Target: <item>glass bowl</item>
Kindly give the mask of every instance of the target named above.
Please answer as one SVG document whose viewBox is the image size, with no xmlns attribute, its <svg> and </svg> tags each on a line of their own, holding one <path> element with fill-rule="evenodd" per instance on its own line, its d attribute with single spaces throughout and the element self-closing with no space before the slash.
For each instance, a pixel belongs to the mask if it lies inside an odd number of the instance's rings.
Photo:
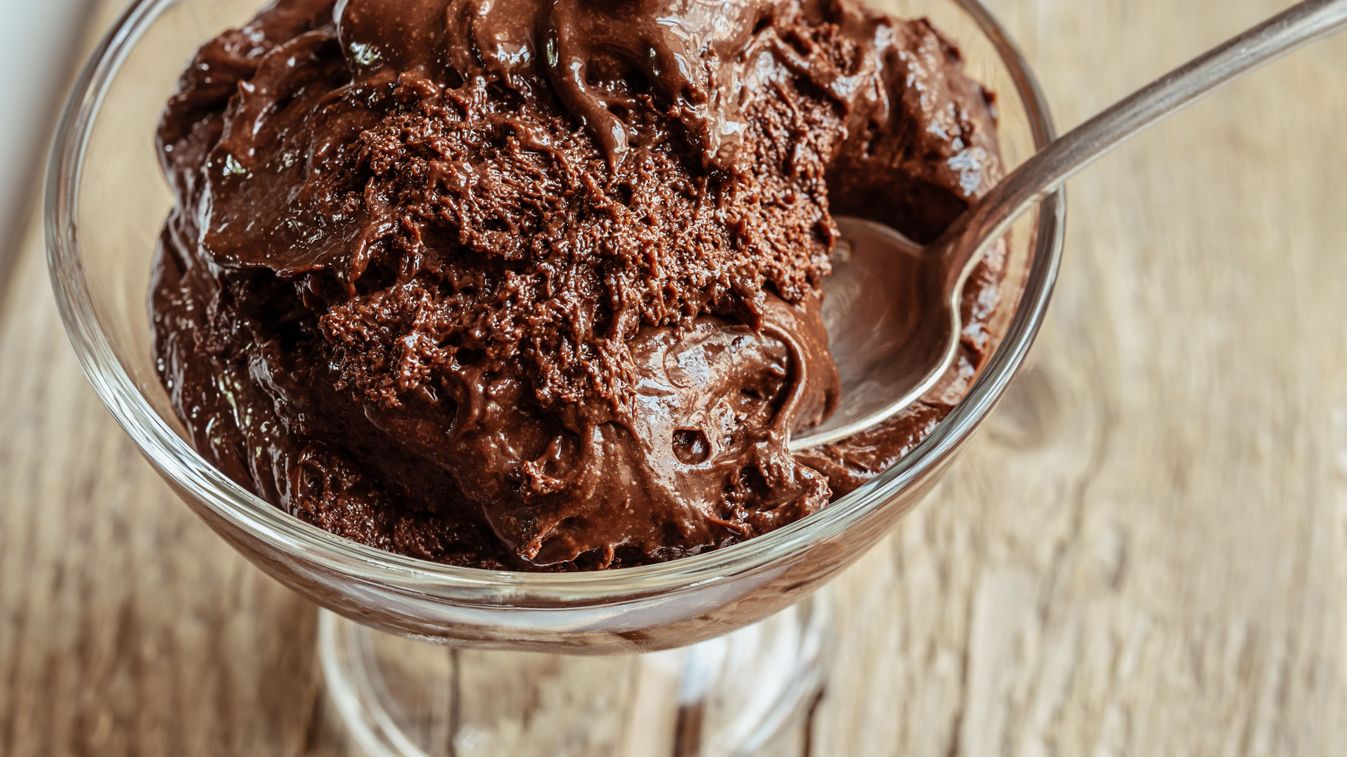
<svg viewBox="0 0 1347 757">
<path fill-rule="evenodd" d="M 146 302 L 151 259 L 170 201 L 151 141 L 156 122 L 181 68 L 199 45 L 221 30 L 249 19 L 262 3 L 221 3 L 210 0 L 137 0 L 107 36 L 79 77 L 59 127 L 48 179 L 46 217 L 51 277 L 62 316 L 83 368 L 102 400 L 148 459 L 190 507 L 233 546 L 271 575 L 329 609 L 384 630 L 469 644 L 601 652 L 681 646 L 729 631 L 789 606 L 863 554 L 928 490 L 1002 395 L 1023 361 L 1044 317 L 1059 261 L 1064 211 L 1060 196 L 1042 205 L 1011 237 L 1011 282 L 1022 283 L 1019 300 L 1007 314 L 1003 339 L 967 397 L 912 454 L 868 484 L 810 518 L 736 546 L 663 564 L 589 573 L 541 574 L 449 567 L 388 553 L 351 542 L 299 521 L 240 487 L 205 461 L 189 443 L 156 376 Z M 927 15 L 963 49 L 970 72 L 998 92 L 1005 162 L 1016 166 L 1053 135 L 1046 106 L 1026 65 L 991 16 L 975 0 L 910 0 L 871 3 L 906 16 Z"/>
<path fill-rule="evenodd" d="M 181 70 L 197 47 L 224 29 L 248 20 L 263 3 L 208 0 L 135 0 L 104 40 L 78 78 L 59 127 L 48 175 L 46 221 L 50 271 L 61 314 L 84 370 L 104 403 L 154 467 L 197 515 L 258 567 L 320 605 L 372 629 L 456 646 L 585 654 L 645 652 L 687 645 L 729 633 L 798 603 L 871 548 L 935 485 L 955 455 L 997 403 L 1025 359 L 1047 309 L 1061 254 L 1065 202 L 1055 195 L 1018 225 L 1009 238 L 1009 299 L 994 330 L 1004 336 L 968 395 L 915 451 L 871 482 L 805 520 L 752 540 L 713 552 L 657 565 L 587 573 L 545 574 L 481 570 L 433 564 L 355 544 L 297 520 L 240 487 L 204 460 L 187 440 L 155 372 L 147 303 L 151 259 L 171 201 L 152 146 L 156 122 Z M 906 17 L 926 15 L 963 50 L 969 72 L 998 93 L 1004 163 L 1016 166 L 1054 136 L 1044 100 L 1029 69 L 997 23 L 977 0 L 872 0 L 870 4 Z M 338 620 L 325 618 L 329 645 L 323 661 L 330 677 L 342 675 Z M 818 612 L 796 618 L 801 627 L 816 628 Z"/>
<path fill-rule="evenodd" d="M 147 303 L 152 257 L 171 201 L 154 149 L 155 126 L 180 71 L 201 43 L 253 16 L 264 0 L 134 0 L 82 70 L 61 120 L 47 177 L 46 230 L 51 279 L 70 341 L 98 395 L 147 459 L 195 513 L 257 566 L 328 610 L 319 623 L 319 651 L 332 698 L 353 737 L 366 753 L 431 753 L 459 716 L 438 705 L 452 666 L 457 681 L 465 663 L 457 651 L 450 664 L 421 641 L 439 641 L 460 650 L 494 649 L 481 659 L 489 674 L 507 669 L 532 681 L 571 676 L 559 655 L 639 654 L 657 672 L 672 667 L 660 649 L 684 648 L 668 687 L 637 687 L 655 693 L 655 704 L 636 709 L 676 714 L 680 744 L 710 745 L 710 753 L 751 750 L 813 698 L 827 660 L 827 604 L 803 601 L 876 543 L 926 494 L 1007 389 L 1043 323 L 1061 255 L 1065 204 L 1058 194 L 1021 220 L 1009 237 L 1007 299 L 990 329 L 1002 339 L 965 398 L 906 459 L 814 516 L 733 547 L 653 566 L 570 574 L 538 574 L 443 566 L 362 546 L 292 518 L 231 481 L 191 447 L 156 373 Z M 1054 136 L 1046 104 L 1020 54 L 978 0 L 869 0 L 870 5 L 904 16 L 927 16 L 962 49 L 969 72 L 997 93 L 1005 166 L 1015 167 Z M 715 728 L 691 704 L 714 700 L 734 703 Z M 547 664 L 503 660 L 520 652 L 549 652 Z M 530 721 L 526 710 L 498 731 L 515 734 Z M 470 744 L 517 745 L 517 741 L 485 742 L 479 728 Z M 580 739 L 589 718 L 570 718 Z M 628 749 L 647 754 L 649 744 Z"/>
</svg>

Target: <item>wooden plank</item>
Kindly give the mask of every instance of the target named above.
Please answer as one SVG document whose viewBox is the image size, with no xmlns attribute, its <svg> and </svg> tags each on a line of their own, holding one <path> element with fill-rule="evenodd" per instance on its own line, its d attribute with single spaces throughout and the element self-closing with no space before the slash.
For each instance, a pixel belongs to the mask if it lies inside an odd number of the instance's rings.
<svg viewBox="0 0 1347 757">
<path fill-rule="evenodd" d="M 833 679 L 813 715 L 775 754 L 1347 754 L 1347 634 L 1347 333 L 1338 325 L 1347 273 L 1347 211 L 1337 182 L 1347 171 L 1340 126 L 1347 122 L 1347 40 L 1337 40 L 1282 61 L 1126 149 L 1074 183 L 1067 259 L 1055 307 L 1030 367 L 936 495 L 835 587 L 844 618 Z M 313 649 L 314 610 L 231 553 L 165 489 L 89 391 L 57 323 L 34 224 L 0 308 L 0 563 L 0 754 L 340 754 L 347 750 L 326 709 Z M 991 2 L 1035 62 L 1063 125 L 1076 123 L 1146 79 L 1286 3 L 1282 0 L 1039 0 Z M 565 672 L 574 682 L 536 698 L 536 724 L 562 723 L 578 692 L 599 685 L 612 667 L 585 660 Z M 464 703 L 501 695 L 501 681 L 473 680 L 458 692 Z M 533 707 L 516 679 L 508 696 Z M 118 2 L 102 0 L 97 13 L 108 19 Z M 607 730 L 605 745 L 630 736 Z"/>
</svg>

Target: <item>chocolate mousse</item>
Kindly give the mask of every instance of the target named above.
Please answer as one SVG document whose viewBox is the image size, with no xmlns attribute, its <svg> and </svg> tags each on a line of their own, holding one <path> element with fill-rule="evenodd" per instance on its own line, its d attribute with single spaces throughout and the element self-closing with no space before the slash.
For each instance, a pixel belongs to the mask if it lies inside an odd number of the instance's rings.
<svg viewBox="0 0 1347 757">
<path fill-rule="evenodd" d="M 200 453 L 237 482 L 296 517 L 369 546 L 456 565 L 525 570 L 597 569 L 668 560 L 739 542 L 810 515 L 902 457 L 956 404 L 993 343 L 987 327 L 998 300 L 1004 262 L 994 253 L 976 271 L 966 295 L 968 327 L 959 366 L 937 395 L 864 435 L 803 454 L 788 451 L 789 436 L 823 420 L 841 398 L 820 315 L 821 289 L 838 236 L 834 213 L 885 222 L 920 242 L 933 238 L 999 175 L 992 96 L 963 73 L 959 52 L 927 22 L 889 18 L 844 0 L 279 0 L 249 23 L 206 44 L 183 75 L 157 132 L 161 161 L 175 198 L 156 262 L 151 301 L 159 373 Z"/>
</svg>

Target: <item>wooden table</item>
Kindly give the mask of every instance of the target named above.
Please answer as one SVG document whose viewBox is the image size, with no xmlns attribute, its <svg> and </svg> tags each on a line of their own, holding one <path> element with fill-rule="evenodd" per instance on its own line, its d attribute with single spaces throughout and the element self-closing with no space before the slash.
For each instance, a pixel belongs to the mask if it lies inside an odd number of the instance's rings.
<svg viewBox="0 0 1347 757">
<path fill-rule="evenodd" d="M 847 616 L 834 677 L 808 725 L 780 752 L 821 754 L 1345 754 L 1347 748 L 1347 331 L 1339 324 L 1347 294 L 1347 149 L 1347 39 L 1340 38 L 1276 64 L 1110 158 L 1071 186 L 1071 228 L 1059 294 L 1031 365 L 937 494 L 838 584 Z M 193 518 L 148 468 L 87 387 L 57 322 L 35 224 L 0 304 L 0 754 L 343 754 L 342 737 L 326 708 L 313 650 L 314 608 L 256 571 Z M 1149 77 L 1288 3 L 1284 0 L 994 0 L 1040 74 L 1062 125 L 1074 124 Z M 101 0 L 98 15 L 104 25 L 117 1 Z"/>
</svg>

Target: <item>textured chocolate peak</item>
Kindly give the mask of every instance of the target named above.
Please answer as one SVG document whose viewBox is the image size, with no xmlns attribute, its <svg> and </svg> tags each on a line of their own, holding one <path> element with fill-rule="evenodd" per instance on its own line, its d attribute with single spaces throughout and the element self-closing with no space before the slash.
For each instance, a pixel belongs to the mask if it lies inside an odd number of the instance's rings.
<svg viewBox="0 0 1347 757">
<path fill-rule="evenodd" d="M 627 116 L 647 105 L 643 98 L 654 97 L 708 166 L 727 167 L 752 156 L 739 151 L 748 125 L 743 107 L 754 95 L 750 88 L 765 83 L 748 65 L 765 52 L 787 63 L 792 75 L 806 78 L 846 106 L 855 84 L 874 77 L 873 57 L 849 56 L 842 71 L 810 53 L 808 39 L 773 33 L 791 30 L 796 25 L 843 21 L 860 41 L 872 36 L 877 20 L 833 4 L 748 0 L 501 0 L 349 0 L 338 6 L 341 40 L 356 69 L 369 76 L 412 70 L 438 81 L 477 79 L 492 81 L 525 96 L 549 89 L 604 148 L 613 163 L 623 160 L 636 142 L 648 137 Z"/>
</svg>

